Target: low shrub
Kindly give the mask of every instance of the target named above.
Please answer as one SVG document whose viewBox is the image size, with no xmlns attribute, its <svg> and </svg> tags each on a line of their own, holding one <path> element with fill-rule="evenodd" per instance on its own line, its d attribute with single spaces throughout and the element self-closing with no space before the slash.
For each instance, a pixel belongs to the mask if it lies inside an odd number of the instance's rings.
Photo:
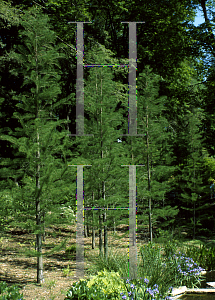
<svg viewBox="0 0 215 300">
<path fill-rule="evenodd" d="M 23 295 L 24 294 L 20 294 L 19 289 L 16 285 L 8 286 L 7 287 L 7 283 L 5 281 L 1 281 L 0 284 L 0 300 L 24 300 Z"/>
<path fill-rule="evenodd" d="M 68 264 L 67 268 L 64 268 L 63 271 L 63 276 L 66 276 L 64 277 L 69 276 L 73 276 L 73 271 L 71 271 L 69 266 Z"/>
<path fill-rule="evenodd" d="M 111 299 L 113 297 L 119 298 L 120 292 L 121 291 L 125 289 L 125 285 L 118 272 L 110 271 L 112 272 L 110 272 L 105 269 L 101 272 L 98 272 L 98 275 L 94 276 L 92 276 L 90 280 L 86 283 L 89 288 L 93 288 L 92 287 L 101 289 L 101 290 L 104 294 L 108 296 L 108 299 Z"/>
<path fill-rule="evenodd" d="M 113 272 L 109 272 L 104 269 L 104 271 L 100 272 L 95 276 L 91 276 L 90 280 L 85 280 L 81 279 L 79 282 L 73 283 L 72 287 L 68 291 L 65 299 L 73 300 L 77 299 L 78 300 L 93 299 L 97 300 L 102 299 L 121 299 L 120 294 L 120 290 L 121 292 L 126 289 L 125 285 L 123 281 L 120 277 L 119 273 Z"/>
<path fill-rule="evenodd" d="M 74 300 L 83 300 L 88 299 L 89 292 L 89 288 L 87 286 L 87 281 L 82 279 L 80 279 L 80 281 L 73 283 L 71 287 L 67 292 L 65 300 L 67 299 Z"/>
</svg>

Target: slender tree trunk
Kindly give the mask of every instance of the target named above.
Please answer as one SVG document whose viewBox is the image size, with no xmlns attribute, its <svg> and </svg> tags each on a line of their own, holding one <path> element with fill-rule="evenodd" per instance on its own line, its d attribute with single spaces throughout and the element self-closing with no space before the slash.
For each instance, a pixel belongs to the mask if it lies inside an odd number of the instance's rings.
<svg viewBox="0 0 215 300">
<path fill-rule="evenodd" d="M 115 218 L 113 218 L 113 232 L 115 235 L 116 231 Z"/>
<path fill-rule="evenodd" d="M 37 283 L 42 284 L 40 283 L 44 282 L 43 273 L 43 268 L 42 249 L 42 236 L 41 232 L 40 232 L 36 234 L 36 248 L 39 255 L 37 258 Z M 41 226 L 42 222 L 41 221 L 40 194 L 39 195 L 40 189 L 40 179 L 39 177 L 40 165 L 41 164 L 37 163 L 36 182 L 37 193 L 36 200 L 36 221 L 37 229 L 40 230 L 41 230 Z M 37 139 L 38 147 L 37 156 L 38 160 L 40 158 L 39 141 L 39 134 L 37 129 Z"/>
<path fill-rule="evenodd" d="M 45 213 L 43 213 L 43 242 L 45 242 Z"/>
<path fill-rule="evenodd" d="M 195 238 L 195 228 L 196 218 L 195 214 L 196 212 L 195 203 L 196 199 L 192 199 L 194 200 L 193 207 L 193 241 Z M 195 159 L 193 156 L 193 184 L 194 182 L 193 190 L 194 194 L 196 192 L 195 185 Z M 190 130 L 192 138 L 191 139 L 192 146 L 191 149 L 191 153 L 194 153 L 195 151 L 194 145 L 193 142 L 194 144 L 194 139 L 192 134 L 192 130 Z M 192 112 L 194 113 L 194 111 L 192 108 Z"/>
<path fill-rule="evenodd" d="M 94 221 L 95 217 L 94 219 L 94 208 L 92 211 L 92 249 L 95 249 L 95 234 Z M 94 207 L 94 192 L 92 192 L 92 201 Z"/>
<path fill-rule="evenodd" d="M 90 234 L 89 229 L 89 225 L 87 223 L 87 235 L 89 238 Z"/>
<path fill-rule="evenodd" d="M 102 219 L 104 218 L 104 214 L 100 213 L 99 218 L 99 223 L 100 227 L 99 231 L 99 242 L 100 256 L 103 256 L 103 251 L 102 234 Z M 100 131 L 101 147 L 101 157 L 103 160 L 103 140 L 102 123 L 102 78 L 101 80 L 101 105 L 100 112 L 101 116 L 100 127 Z M 104 190 L 104 182 L 102 182 L 102 198 L 105 199 Z M 103 172 L 104 174 L 104 170 L 103 168 Z"/>
<path fill-rule="evenodd" d="M 99 212 L 99 255 L 102 256 L 103 256 L 102 254 L 103 250 L 102 235 L 102 214 L 103 213 Z"/>
<path fill-rule="evenodd" d="M 106 261 L 108 257 L 108 239 L 107 224 L 107 215 L 105 210 L 103 215 L 104 229 L 104 254 Z M 105 203 L 105 182 L 103 182 L 103 197 Z"/>
<path fill-rule="evenodd" d="M 102 251 L 103 253 L 102 235 L 102 213 L 100 209 L 99 212 L 99 255 L 101 256 L 103 255 Z M 101 118 L 100 129 L 101 134 L 100 138 L 101 142 L 101 150 L 102 148 L 102 115 L 103 114 L 101 114 Z M 96 74 L 96 95 L 98 95 L 97 78 L 97 71 Z M 97 118 L 97 130 L 99 130 L 99 122 Z M 103 151 L 101 151 L 101 156 L 103 159 Z M 98 190 L 98 193 L 100 199 L 100 192 L 102 191 Z M 97 114 L 99 114 L 99 110 L 97 108 Z M 96 105 L 97 103 L 97 97 L 96 99 Z M 102 108 L 101 107 L 101 112 L 102 113 Z"/>
<path fill-rule="evenodd" d="M 95 249 L 95 230 L 93 225 L 92 228 L 92 249 Z M 94 223 L 94 211 L 93 209 L 92 216 L 92 220 Z"/>
<path fill-rule="evenodd" d="M 88 226 L 84 225 L 84 237 L 87 238 L 88 237 L 87 232 L 87 227 Z"/>
<path fill-rule="evenodd" d="M 195 209 L 195 201 L 194 203 L 194 208 L 193 215 L 194 213 L 193 217 L 194 221 L 193 234 L 193 239 L 195 239 L 195 229 L 196 223 L 195 225 L 196 221 L 196 218 L 195 214 L 196 210 Z"/>
<path fill-rule="evenodd" d="M 151 178 L 150 174 L 151 168 L 150 170 L 150 165 L 149 160 L 150 162 L 149 153 L 149 140 L 148 123 L 148 106 L 147 106 L 146 123 L 147 131 L 146 135 L 147 143 L 147 164 L 148 180 L 148 191 L 152 190 L 151 189 Z M 150 241 L 152 242 L 153 237 L 152 232 L 152 218 L 151 201 L 151 194 L 149 197 L 149 227 Z"/>
<path fill-rule="evenodd" d="M 84 227 L 84 237 L 87 238 L 88 237 L 87 232 L 87 224 L 85 224 Z M 86 209 L 84 213 L 85 215 L 85 223 L 87 223 L 87 211 Z"/>
<path fill-rule="evenodd" d="M 37 258 L 37 283 L 40 284 L 44 282 L 43 273 L 43 268 L 42 249 L 42 245 L 41 224 L 41 209 L 40 204 L 41 206 L 40 199 L 40 161 L 39 163 L 40 158 L 40 154 L 39 135 L 39 131 L 37 127 L 37 138 L 36 136 L 38 148 L 37 149 L 37 156 L 36 177 L 36 191 L 37 189 L 36 198 L 36 221 L 37 229 L 40 232 L 36 234 L 36 245 L 37 251 L 39 255 Z M 37 83 L 36 88 L 36 103 L 37 107 L 36 118 L 39 118 L 39 99 L 38 101 L 39 87 Z M 38 66 L 37 55 L 38 57 L 37 48 L 37 36 L 36 34 L 35 41 L 35 49 L 36 67 L 37 81 L 38 79 Z"/>
<path fill-rule="evenodd" d="M 107 229 L 107 225 L 106 221 L 107 223 L 107 219 L 106 210 L 105 213 L 103 215 L 103 221 L 105 225 L 104 226 L 104 254 L 106 261 L 108 257 L 108 244 Z"/>
<path fill-rule="evenodd" d="M 196 218 L 195 213 L 196 215 L 195 199 L 194 199 L 193 214 L 193 241 L 195 238 L 195 230 L 196 222 Z M 194 188 L 194 192 L 196 192 L 195 189 L 195 163 L 193 160 L 193 165 L 194 171 L 193 176 Z M 192 149 L 192 154 L 193 152 L 193 147 Z"/>
<path fill-rule="evenodd" d="M 67 121 L 71 120 L 70 119 L 71 107 L 70 103 L 68 106 L 67 115 Z M 69 133 L 69 123 L 67 123 L 67 130 Z"/>
</svg>

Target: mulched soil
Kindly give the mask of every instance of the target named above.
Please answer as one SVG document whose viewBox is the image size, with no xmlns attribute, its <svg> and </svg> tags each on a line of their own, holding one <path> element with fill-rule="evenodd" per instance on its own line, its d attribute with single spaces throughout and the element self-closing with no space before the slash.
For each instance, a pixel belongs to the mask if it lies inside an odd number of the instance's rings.
<svg viewBox="0 0 215 300">
<path fill-rule="evenodd" d="M 30 257 L 20 256 L 20 250 L 29 247 L 30 249 L 34 249 L 33 243 L 35 240 L 35 235 L 24 232 L 18 229 L 15 229 L 10 232 L 3 234 L 0 240 L 0 250 L 1 254 L 0 259 L 0 281 L 6 281 L 8 285 L 17 284 L 20 288 L 20 292 L 24 294 L 24 299 L 29 300 L 55 299 L 64 300 L 67 291 L 73 283 L 78 280 L 75 277 L 75 259 L 73 260 L 68 259 L 65 253 L 65 249 L 51 255 L 43 258 L 44 274 L 45 281 L 42 285 L 36 284 L 36 264 L 37 262 L 35 257 Z M 76 243 L 75 235 L 76 233 L 76 229 L 74 225 L 72 226 L 67 226 L 66 228 L 53 226 L 46 231 L 50 232 L 54 232 L 58 235 L 55 237 L 47 234 L 43 247 L 45 251 L 50 250 L 51 247 L 61 243 L 65 238 L 69 238 L 66 248 Z M 84 238 L 85 256 L 85 268 L 89 267 L 99 254 L 98 243 L 99 245 L 98 236 L 96 238 L 96 246 L 93 250 L 91 244 L 92 236 Z M 122 251 L 122 253 L 127 254 L 129 235 L 121 240 L 117 239 L 112 236 L 112 232 L 108 232 L 108 242 L 118 251 Z M 145 244 L 147 240 L 143 240 L 142 233 L 137 233 L 137 245 L 138 251 L 141 244 Z M 121 236 L 129 227 L 121 224 L 117 229 L 117 234 Z M 68 264 L 73 275 L 69 276 L 64 275 L 63 270 L 68 267 Z M 61 233 L 58 232 L 60 228 Z"/>
<path fill-rule="evenodd" d="M 60 300 L 64 300 L 66 293 L 73 283 L 77 281 L 75 270 L 76 266 L 75 258 L 71 260 L 66 255 L 65 248 L 47 257 L 43 257 L 44 273 L 45 282 L 41 285 L 36 283 L 36 267 L 37 259 L 33 257 L 20 256 L 20 250 L 22 253 L 24 248 L 34 249 L 33 243 L 35 240 L 35 236 L 17 228 L 1 235 L 0 242 L 0 281 L 6 281 L 8 285 L 16 284 L 20 287 L 20 291 L 26 300 L 51 300 L 55 299 Z M 47 233 L 45 241 L 43 244 L 44 251 L 48 251 L 53 247 L 60 244 L 65 238 L 68 238 L 66 247 L 76 244 L 76 229 L 75 225 L 65 227 L 53 226 L 47 229 Z M 95 260 L 99 255 L 99 243 L 98 232 L 96 232 L 96 246 L 93 250 L 91 245 L 92 235 L 84 239 L 84 247 L 85 251 L 84 256 L 84 264 L 86 269 L 95 262 Z M 113 231 L 108 231 L 108 245 L 111 245 L 112 249 L 118 253 L 127 254 L 128 252 L 128 248 L 129 234 L 119 240 L 113 236 Z M 138 252 L 141 245 L 149 243 L 147 226 L 137 231 L 137 246 Z M 125 225 L 121 225 L 117 227 L 117 235 L 122 236 L 129 227 Z M 63 270 L 69 266 L 71 274 L 69 276 L 64 274 Z M 54 237 L 49 233 L 55 232 L 56 236 Z M 85 278 L 90 277 L 86 275 Z M 205 241 L 210 242 L 210 240 Z"/>
</svg>

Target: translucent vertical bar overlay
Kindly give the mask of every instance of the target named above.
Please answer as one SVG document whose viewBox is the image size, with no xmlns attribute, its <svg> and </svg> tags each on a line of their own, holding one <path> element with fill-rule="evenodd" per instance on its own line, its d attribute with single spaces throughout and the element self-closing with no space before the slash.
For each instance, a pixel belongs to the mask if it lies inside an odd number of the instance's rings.
<svg viewBox="0 0 215 300">
<path fill-rule="evenodd" d="M 136 95 L 136 79 L 137 55 L 136 34 L 136 23 L 130 21 L 129 26 L 129 110 L 128 123 L 129 121 L 128 133 L 133 136 L 137 134 L 137 116 Z"/>
<path fill-rule="evenodd" d="M 129 79 L 128 77 L 129 82 L 129 86 L 128 105 L 129 109 L 128 120 L 128 134 L 122 134 L 124 135 L 137 136 L 141 135 L 142 137 L 142 134 L 137 134 L 137 110 L 136 89 L 136 79 L 137 57 L 137 49 L 136 24 L 139 23 L 146 23 L 144 22 L 120 22 L 123 23 L 128 23 L 129 25 Z"/>
<path fill-rule="evenodd" d="M 77 23 L 76 47 L 77 51 L 77 69 L 76 90 L 76 134 L 70 134 L 68 135 L 75 136 L 85 136 L 84 131 L 84 90 L 83 69 L 84 48 L 84 36 L 83 23 L 92 23 L 90 22 L 67 22 L 70 23 Z M 91 135 L 85 135 L 87 136 L 91 136 L 94 134 L 89 134 Z"/>
<path fill-rule="evenodd" d="M 76 134 L 79 135 L 83 136 L 84 134 L 84 92 L 83 71 L 83 62 L 84 50 L 83 23 L 77 23 L 77 42 L 76 40 L 77 48 L 77 69 L 76 90 Z"/>
<path fill-rule="evenodd" d="M 90 165 L 77 165 L 77 210 L 76 219 L 77 222 L 76 233 L 76 279 L 80 279 L 84 277 L 84 204 L 83 183 L 83 167 L 86 166 L 92 166 Z M 70 166 L 76 166 L 76 165 L 67 165 Z"/>
<path fill-rule="evenodd" d="M 83 166 L 78 165 L 80 166 L 77 166 L 77 218 L 76 239 L 76 277 L 80 279 L 84 277 L 84 239 L 83 232 L 84 228 L 83 221 L 84 216 L 83 211 Z"/>
<path fill-rule="evenodd" d="M 124 166 L 129 166 L 129 279 L 137 279 L 137 256 L 136 235 L 136 227 L 137 229 L 136 222 L 136 212 L 137 208 L 136 203 L 136 167 L 141 166 L 145 166 L 143 165 L 121 165 Z"/>
<path fill-rule="evenodd" d="M 137 277 L 137 256 L 136 235 L 136 166 L 130 164 L 129 169 L 129 278 L 132 279 L 136 279 Z"/>
</svg>

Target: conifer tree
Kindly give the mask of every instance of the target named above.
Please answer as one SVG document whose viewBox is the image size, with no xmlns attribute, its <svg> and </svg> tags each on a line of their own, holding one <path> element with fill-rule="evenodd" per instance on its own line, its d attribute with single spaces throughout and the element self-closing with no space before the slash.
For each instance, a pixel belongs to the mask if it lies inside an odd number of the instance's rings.
<svg viewBox="0 0 215 300">
<path fill-rule="evenodd" d="M 196 217 L 196 210 L 198 204 L 198 211 L 201 207 L 201 200 L 199 196 L 206 191 L 203 181 L 203 177 L 204 157 L 202 144 L 203 144 L 202 134 L 199 130 L 200 125 L 202 117 L 202 110 L 192 107 L 185 117 L 188 124 L 187 125 L 186 137 L 185 137 L 187 148 L 189 153 L 185 160 L 184 164 L 181 168 L 181 187 L 183 192 L 181 193 L 182 199 L 182 204 L 186 204 L 180 207 L 181 208 L 192 212 L 191 224 L 190 224 L 193 228 L 193 239 L 195 239 L 196 233 L 196 225 L 200 225 L 200 221 Z"/>
<path fill-rule="evenodd" d="M 8 132 L 8 135 L 1 135 L 1 139 L 9 141 L 18 152 L 19 158 L 15 161 L 8 160 L 4 162 L 7 167 L 7 173 L 10 169 L 10 165 L 18 164 L 19 168 L 18 173 L 14 174 L 16 178 L 21 176 L 21 186 L 12 189 L 13 196 L 14 212 L 17 212 L 15 219 L 16 225 L 26 227 L 30 224 L 32 230 L 36 235 L 36 253 L 29 252 L 29 255 L 37 256 L 37 283 L 41 283 L 44 281 L 43 272 L 42 247 L 42 235 L 44 232 L 44 222 L 53 224 L 60 220 L 59 215 L 60 203 L 65 193 L 59 197 L 60 189 L 62 188 L 63 176 L 68 169 L 68 165 L 63 163 L 62 157 L 65 157 L 66 136 L 68 132 L 64 129 L 66 120 L 59 120 L 56 112 L 57 108 L 64 103 L 65 99 L 58 99 L 61 92 L 59 85 L 60 75 L 59 59 L 62 55 L 55 46 L 55 34 L 50 28 L 47 15 L 42 15 L 39 8 L 33 8 L 26 12 L 22 19 L 22 28 L 19 33 L 21 41 L 10 55 L 16 59 L 20 67 L 10 71 L 13 72 L 20 72 L 23 76 L 23 82 L 21 91 L 13 96 L 13 100 L 19 110 L 15 112 L 13 117 L 19 120 L 20 125 L 15 132 Z M 36 215 L 36 225 L 34 221 Z"/>
<path fill-rule="evenodd" d="M 78 161 L 82 163 L 86 162 L 92 165 L 86 172 L 87 176 L 84 176 L 85 196 L 85 206 L 92 207 L 109 208 L 113 208 L 117 206 L 122 207 L 128 206 L 128 189 L 126 185 L 128 177 L 128 171 L 121 167 L 121 164 L 126 164 L 123 147 L 118 141 L 121 132 L 116 129 L 122 124 L 122 115 L 116 105 L 121 101 L 125 104 L 126 96 L 123 92 L 124 87 L 123 85 L 113 81 L 113 74 L 110 67 L 95 67 L 90 69 L 88 79 L 84 91 L 84 104 L 86 108 L 86 114 L 89 120 L 85 120 L 85 134 L 93 134 L 94 137 L 79 137 L 81 153 Z M 102 237 L 102 223 L 105 222 L 104 249 L 107 258 L 107 230 L 112 222 L 111 217 L 114 216 L 117 221 L 119 215 L 123 215 L 121 210 L 108 210 L 104 211 L 100 209 L 94 210 L 85 211 L 85 222 L 87 213 L 93 214 L 94 222 L 89 225 L 99 226 L 100 246 L 100 255 L 102 255 L 103 248 Z M 113 59 L 110 54 L 105 48 L 100 46 L 100 48 L 96 47 L 91 51 L 86 54 L 86 60 L 88 64 L 101 63 L 115 64 L 119 62 Z M 94 220 L 96 215 L 99 217 L 100 223 Z M 94 193 L 94 201 L 92 204 L 92 193 Z"/>
<path fill-rule="evenodd" d="M 144 134 L 144 137 L 135 137 L 133 144 L 135 164 L 145 164 L 145 168 L 143 167 L 138 171 L 140 178 L 138 181 L 137 186 L 140 192 L 138 197 L 143 200 L 142 204 L 138 202 L 137 204 L 138 210 L 141 210 L 141 205 L 143 204 L 143 209 L 142 216 L 138 216 L 138 220 L 146 220 L 146 217 L 144 213 L 145 201 L 148 200 L 148 219 L 150 238 L 151 243 L 153 239 L 153 224 L 155 224 L 162 220 L 169 218 L 169 224 L 178 211 L 177 207 L 172 207 L 169 205 L 163 205 L 164 196 L 169 186 L 168 181 L 174 169 L 173 163 L 175 158 L 172 155 L 171 135 L 167 130 L 168 126 L 168 122 L 163 113 L 166 97 L 162 96 L 159 96 L 159 81 L 162 79 L 157 75 L 153 73 L 148 65 L 139 77 L 137 87 L 138 87 L 137 116 L 139 131 L 140 134 Z"/>
</svg>

